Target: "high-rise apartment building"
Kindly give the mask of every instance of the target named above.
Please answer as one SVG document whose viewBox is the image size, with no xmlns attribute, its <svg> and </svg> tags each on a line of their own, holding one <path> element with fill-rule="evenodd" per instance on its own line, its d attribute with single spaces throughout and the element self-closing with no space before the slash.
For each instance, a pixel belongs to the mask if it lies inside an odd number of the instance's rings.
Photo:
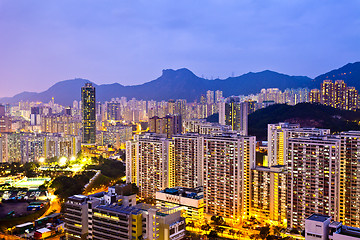
<svg viewBox="0 0 360 240">
<path fill-rule="evenodd" d="M 322 84 L 321 85 L 321 103 L 324 105 L 329 106 L 333 106 L 334 92 L 334 85 L 332 81 L 330 80 L 324 80 Z"/>
<path fill-rule="evenodd" d="M 357 109 L 358 101 L 358 91 L 353 87 L 347 87 L 346 83 L 342 80 L 336 80 L 334 84 L 331 80 L 324 80 L 321 86 L 321 103 L 325 105 L 334 107 L 339 109 L 350 110 L 354 111 Z"/>
<path fill-rule="evenodd" d="M 136 135 L 135 140 L 126 142 L 126 179 L 127 183 L 135 183 L 139 188 L 139 196 L 142 198 L 154 198 L 157 191 L 170 187 L 174 187 L 175 178 L 174 177 L 174 159 L 173 140 L 169 139 L 162 135 L 150 134 L 146 134 L 144 135 Z"/>
<path fill-rule="evenodd" d="M 309 94 L 309 102 L 312 103 L 320 103 L 321 101 L 321 94 L 319 89 L 312 89 Z"/>
<path fill-rule="evenodd" d="M 219 90 L 216 90 L 215 93 L 215 103 L 217 103 L 221 101 L 223 97 L 223 92 Z"/>
<path fill-rule="evenodd" d="M 187 134 L 183 135 L 175 135 L 173 138 L 174 142 L 175 180 L 175 186 L 179 186 L 188 188 L 192 188 L 199 187 L 203 185 L 203 154 L 203 138 L 198 134 Z"/>
<path fill-rule="evenodd" d="M 207 93 L 206 97 L 207 95 L 207 104 L 213 104 L 214 102 L 214 91 L 208 90 Z"/>
<path fill-rule="evenodd" d="M 81 146 L 79 137 L 66 135 L 67 136 L 62 136 L 59 134 L 51 134 L 43 133 L 39 134 L 31 133 L 7 133 L 1 135 L 0 142 L 0 162 L 19 162 L 23 163 L 30 162 L 36 162 L 42 157 L 46 158 L 59 157 L 65 157 L 69 158 L 76 155 L 80 150 Z"/>
<path fill-rule="evenodd" d="M 239 98 L 231 97 L 225 102 L 220 102 L 219 105 L 219 123 L 222 125 L 228 125 L 232 127 L 232 130 L 241 132 L 243 135 L 247 135 L 248 131 L 248 107 L 249 107 L 247 102 L 240 102 Z"/>
<path fill-rule="evenodd" d="M 345 104 L 345 109 L 347 110 L 356 111 L 358 107 L 358 91 L 354 88 L 356 87 L 347 87 L 346 91 Z"/>
<path fill-rule="evenodd" d="M 268 124 L 268 162 L 269 166 L 280 165 L 287 165 L 286 158 L 288 155 L 288 141 L 290 138 L 311 136 L 314 135 L 326 135 L 330 134 L 330 129 L 305 128 L 301 128 L 299 124 L 280 123 L 276 124 Z"/>
<path fill-rule="evenodd" d="M 121 120 L 121 110 L 120 103 L 115 101 L 110 101 L 112 102 L 108 102 L 106 106 L 107 112 L 107 119 L 110 120 L 116 121 Z"/>
<path fill-rule="evenodd" d="M 314 137 L 292 138 L 288 140 L 287 173 L 288 171 L 287 182 L 287 224 L 289 228 L 302 229 L 305 227 L 305 219 L 314 213 L 333 216 L 336 221 L 339 221 L 340 171 L 340 146 L 341 142 L 340 138 L 325 136 L 312 136 Z"/>
<path fill-rule="evenodd" d="M 347 88 L 346 83 L 342 80 L 336 80 L 334 84 L 334 91 L 333 98 L 334 96 L 333 103 L 333 107 L 341 109 L 345 109 L 346 107 L 346 92 Z"/>
<path fill-rule="evenodd" d="M 82 133 L 82 143 L 87 144 L 95 144 L 96 140 L 96 98 L 95 87 L 93 87 L 91 83 L 86 83 L 81 89 L 81 96 L 82 122 L 83 126 Z"/>
<path fill-rule="evenodd" d="M 251 198 L 250 200 L 251 186 L 251 170 L 255 164 L 255 137 L 248 137 L 237 135 L 224 135 L 220 136 L 205 136 L 203 146 L 204 150 L 203 154 L 204 168 L 203 178 L 204 184 L 204 204 L 205 212 L 214 215 L 233 219 L 235 221 L 241 222 L 242 219 L 250 216 Z"/>
<path fill-rule="evenodd" d="M 270 167 L 256 166 L 252 171 L 251 177 L 252 181 L 251 196 L 251 211 L 252 215 L 259 219 L 266 220 L 270 220 L 280 225 L 286 226 L 286 222 L 287 204 L 286 199 L 287 185 L 286 181 L 287 177 L 286 170 L 286 166 L 282 165 L 279 165 Z"/>
<path fill-rule="evenodd" d="M 153 117 L 149 119 L 149 132 L 161 134 L 165 134 L 168 138 L 171 138 L 174 134 L 178 134 L 182 132 L 182 119 L 181 115 L 167 115 L 166 117 L 160 118 L 156 116 Z"/>
<path fill-rule="evenodd" d="M 347 225 L 355 227 L 360 227 L 360 163 L 359 159 L 360 155 L 360 132 L 358 131 L 340 132 L 341 142 L 341 147 L 340 170 L 340 221 Z"/>
</svg>

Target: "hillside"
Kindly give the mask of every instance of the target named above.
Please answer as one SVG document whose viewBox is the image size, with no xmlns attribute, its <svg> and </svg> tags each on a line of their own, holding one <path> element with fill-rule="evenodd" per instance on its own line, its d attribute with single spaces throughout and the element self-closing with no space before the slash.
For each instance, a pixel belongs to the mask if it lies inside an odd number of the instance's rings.
<svg viewBox="0 0 360 240">
<path fill-rule="evenodd" d="M 344 80 L 347 84 L 348 86 L 352 86 L 359 90 L 360 90 L 360 62 L 356 62 L 354 63 L 349 63 L 342 67 L 338 69 L 333 70 L 327 73 L 323 74 L 319 76 L 314 79 L 314 83 L 319 86 L 316 88 L 319 88 L 322 81 L 327 79 L 332 80 Z"/>
<path fill-rule="evenodd" d="M 133 98 L 147 100 L 154 100 L 185 99 L 189 101 L 193 101 L 199 98 L 201 94 L 206 94 L 206 90 L 222 90 L 224 96 L 247 94 L 259 92 L 263 88 L 277 87 L 281 89 L 290 88 L 306 87 L 312 84 L 312 79 L 305 77 L 290 76 L 270 71 L 266 71 L 255 73 L 249 73 L 236 77 L 228 78 L 224 80 L 218 79 L 214 80 L 210 80 L 198 77 L 188 69 L 184 68 L 176 70 L 169 69 L 163 70 L 162 75 L 158 78 L 149 82 L 140 85 L 128 86 L 124 86 L 118 83 L 98 85 L 94 84 L 96 88 L 97 101 L 108 101 L 114 98 L 124 96 L 129 99 Z M 9 103 L 13 104 L 21 101 L 34 101 L 49 102 L 53 96 L 56 103 L 64 105 L 71 105 L 74 99 L 80 101 L 80 89 L 85 83 L 91 81 L 84 79 L 74 79 L 60 82 L 57 83 L 44 92 L 37 93 L 31 92 L 26 92 L 18 94 L 13 97 L 0 99 L 0 103 Z"/>
<path fill-rule="evenodd" d="M 360 111 L 357 112 L 341 110 L 317 104 L 303 103 L 292 106 L 282 104 L 276 104 L 264 109 L 261 109 L 249 115 L 249 135 L 255 135 L 258 140 L 267 140 L 267 124 L 272 123 L 284 122 L 299 123 L 303 127 L 309 127 L 326 128 L 330 129 L 332 133 L 336 132 L 352 130 L 360 130 L 360 125 L 356 124 L 360 119 Z"/>
<path fill-rule="evenodd" d="M 168 69 L 163 70 L 161 76 L 156 79 L 140 85 L 129 86 L 125 86 L 118 83 L 98 85 L 94 84 L 96 88 L 97 101 L 108 101 L 112 98 L 125 96 L 129 99 L 133 98 L 145 100 L 155 100 L 157 101 L 173 99 L 185 99 L 191 102 L 199 98 L 201 94 L 206 94 L 206 90 L 223 90 L 223 96 L 242 95 L 257 93 L 263 88 L 278 88 L 282 90 L 289 88 L 320 88 L 321 82 L 325 79 L 343 79 L 349 86 L 353 86 L 360 90 L 360 62 L 346 64 L 346 65 L 340 68 L 321 75 L 313 79 L 303 76 L 291 76 L 268 70 L 254 73 L 250 72 L 240 76 L 223 79 L 208 80 L 197 76 L 192 72 L 185 68 L 176 70 Z M 80 100 L 80 89 L 85 83 L 91 81 L 84 79 L 75 79 L 58 82 L 47 90 L 39 93 L 33 92 L 24 92 L 8 98 L 0 98 L 0 103 L 7 103 L 14 104 L 20 101 L 34 101 L 49 102 L 53 96 L 56 103 L 64 105 L 72 105 L 73 100 Z"/>
</svg>

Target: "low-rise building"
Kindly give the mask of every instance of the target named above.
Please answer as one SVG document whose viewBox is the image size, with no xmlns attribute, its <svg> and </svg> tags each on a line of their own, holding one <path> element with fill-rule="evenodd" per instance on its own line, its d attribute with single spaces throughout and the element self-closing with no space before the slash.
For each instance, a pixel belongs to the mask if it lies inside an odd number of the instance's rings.
<svg viewBox="0 0 360 240">
<path fill-rule="evenodd" d="M 360 228 L 351 227 L 344 225 L 340 222 L 332 221 L 330 216 L 317 214 L 313 214 L 305 220 L 305 240 L 326 240 L 330 239 L 335 240 L 351 240 L 360 239 Z"/>
<path fill-rule="evenodd" d="M 185 219 L 181 217 L 180 212 L 178 208 L 163 208 L 145 204 L 136 204 L 136 195 L 119 195 L 117 187 L 111 187 L 108 192 L 103 192 L 87 196 L 81 195 L 75 195 L 69 198 L 66 204 L 65 221 L 66 235 L 67 239 L 91 239 L 96 240 L 115 239 L 137 239 L 160 240 L 181 240 L 185 235 Z"/>
<path fill-rule="evenodd" d="M 203 191 L 203 187 L 193 188 L 173 187 L 175 188 L 169 188 L 156 192 L 156 206 L 164 208 L 178 208 L 181 212 L 182 217 L 186 218 L 186 220 L 190 220 L 199 222 L 204 219 L 204 210 Z"/>
</svg>

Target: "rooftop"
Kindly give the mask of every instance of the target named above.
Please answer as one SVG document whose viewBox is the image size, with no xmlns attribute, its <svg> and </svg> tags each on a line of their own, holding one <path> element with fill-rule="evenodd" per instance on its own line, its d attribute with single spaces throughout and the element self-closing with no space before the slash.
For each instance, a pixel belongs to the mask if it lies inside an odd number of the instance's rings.
<svg viewBox="0 0 360 240">
<path fill-rule="evenodd" d="M 173 187 L 175 188 L 167 188 L 163 190 L 159 191 L 160 192 L 173 195 L 180 196 L 193 199 L 199 199 L 203 198 L 203 187 L 191 188 L 177 187 Z"/>
<path fill-rule="evenodd" d="M 107 210 L 113 212 L 125 214 L 138 214 L 142 209 L 135 207 L 137 206 L 126 207 L 122 205 L 112 204 L 108 205 L 100 205 L 95 208 L 96 209 L 100 209 Z"/>
<path fill-rule="evenodd" d="M 327 220 L 332 218 L 329 216 L 317 214 L 312 214 L 311 216 L 306 219 L 309 220 L 315 221 L 322 222 L 328 221 Z"/>
</svg>

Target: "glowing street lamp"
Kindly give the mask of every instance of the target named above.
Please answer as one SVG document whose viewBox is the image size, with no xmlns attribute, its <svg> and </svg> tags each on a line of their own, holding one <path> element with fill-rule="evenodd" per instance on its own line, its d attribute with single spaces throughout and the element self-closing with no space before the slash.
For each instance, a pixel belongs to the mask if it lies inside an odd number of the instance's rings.
<svg viewBox="0 0 360 240">
<path fill-rule="evenodd" d="M 71 161 L 75 161 L 76 159 L 75 155 L 74 157 L 73 155 L 70 160 Z"/>
<path fill-rule="evenodd" d="M 61 157 L 59 160 L 59 165 L 61 166 L 65 166 L 66 164 L 67 158 L 65 157 Z"/>
<path fill-rule="evenodd" d="M 44 163 L 45 162 L 45 158 L 43 157 L 42 156 L 39 160 L 40 163 Z"/>
</svg>

